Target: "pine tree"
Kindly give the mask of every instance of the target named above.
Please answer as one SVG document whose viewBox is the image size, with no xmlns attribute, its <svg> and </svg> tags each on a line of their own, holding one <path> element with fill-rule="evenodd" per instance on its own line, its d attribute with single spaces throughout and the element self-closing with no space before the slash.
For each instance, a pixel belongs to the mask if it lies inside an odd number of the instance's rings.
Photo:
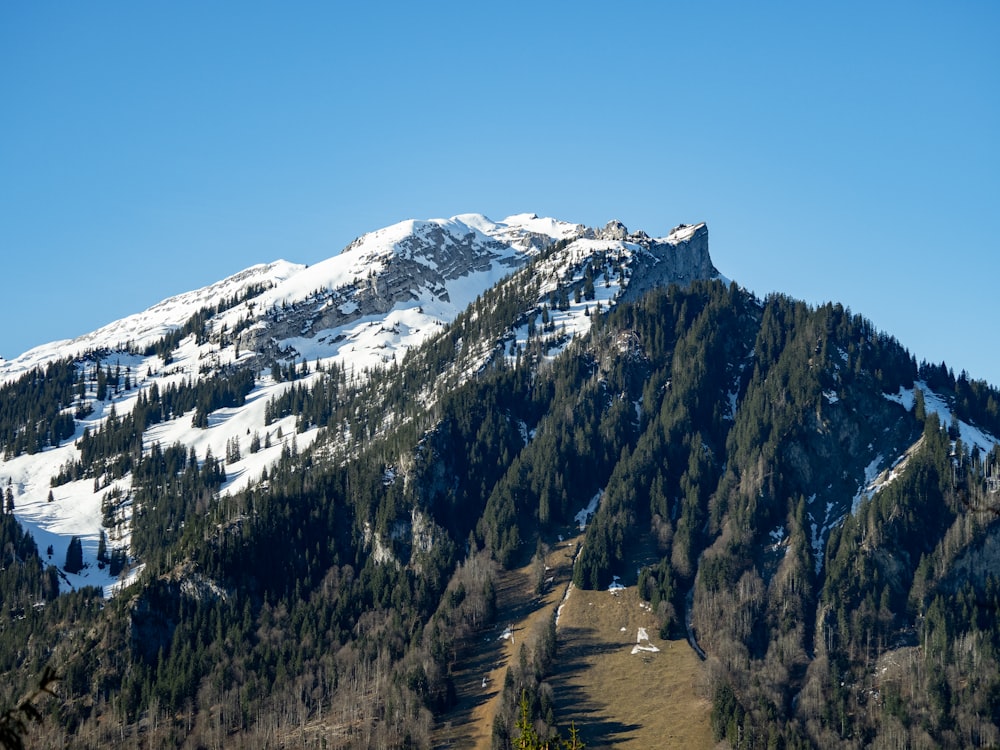
<svg viewBox="0 0 1000 750">
<path fill-rule="evenodd" d="M 97 400 L 102 401 L 106 400 L 107 396 L 107 388 L 108 376 L 106 372 L 100 368 L 99 363 L 96 368 L 96 396 Z"/>
<path fill-rule="evenodd" d="M 75 574 L 80 572 L 83 568 L 82 544 L 79 536 L 74 536 L 71 540 L 67 549 L 66 558 L 64 569 L 66 572 Z"/>
<path fill-rule="evenodd" d="M 522 691 L 520 706 L 520 712 L 515 726 L 519 733 L 513 742 L 513 747 L 519 750 L 537 750 L 539 747 L 539 738 L 532 721 L 531 717 L 529 704 L 526 691 Z"/>
<path fill-rule="evenodd" d="M 107 554 L 107 545 L 105 532 L 101 529 L 97 554 L 97 559 L 102 565 L 108 561 Z"/>
<path fill-rule="evenodd" d="M 566 750 L 585 750 L 585 744 L 579 739 L 579 734 L 574 721 L 571 725 L 568 739 L 563 741 L 563 745 Z"/>
</svg>

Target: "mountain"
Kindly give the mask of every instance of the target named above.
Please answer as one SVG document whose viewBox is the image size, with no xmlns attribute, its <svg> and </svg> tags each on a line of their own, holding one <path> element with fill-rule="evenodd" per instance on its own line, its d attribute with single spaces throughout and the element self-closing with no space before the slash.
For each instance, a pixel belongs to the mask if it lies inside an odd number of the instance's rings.
<svg viewBox="0 0 1000 750">
<path fill-rule="evenodd" d="M 209 287 L 175 297 L 78 339 L 41 346 L 0 365 L 0 485 L 3 489 L 0 652 L 8 703 L 44 663 L 64 672 L 65 698 L 39 738 L 44 743 L 262 746 L 500 746 L 577 727 L 590 748 L 629 739 L 618 716 L 629 698 L 597 691 L 602 711 L 585 711 L 567 696 L 588 688 L 586 673 L 559 655 L 579 653 L 598 675 L 620 635 L 582 609 L 579 591 L 637 598 L 630 649 L 658 677 L 672 673 L 666 643 L 683 636 L 699 659 L 702 734 L 737 747 L 749 743 L 782 747 L 886 745 L 986 746 L 1000 742 L 997 546 L 1000 392 L 942 364 L 918 363 L 897 340 L 837 304 L 812 307 L 777 294 L 761 300 L 721 276 L 711 261 L 705 224 L 681 225 L 660 239 L 613 222 L 596 229 L 522 213 L 499 222 L 470 213 L 445 220 L 407 221 L 361 236 L 339 254 L 309 267 L 281 261 L 253 267 Z M 666 730 L 652 716 L 629 729 L 642 747 Z"/>
<path fill-rule="evenodd" d="M 64 586 L 101 584 L 109 595 L 117 580 L 94 570 L 102 525 L 101 498 L 108 492 L 89 467 L 76 482 L 53 481 L 67 464 L 77 460 L 79 439 L 105 424 L 112 407 L 119 418 L 129 413 L 154 384 L 158 392 L 229 378 L 236 370 L 254 375 L 228 412 L 217 410 L 210 430 L 193 429 L 186 415 L 162 416 L 157 427 L 142 434 L 143 449 L 179 442 L 203 456 L 210 449 L 216 457 L 226 455 L 227 446 L 264 426 L 267 401 L 287 390 L 285 368 L 343 368 L 357 374 L 392 362 L 440 331 L 480 295 L 558 240 L 566 246 L 542 263 L 550 280 L 538 286 L 537 299 L 526 300 L 522 317 L 560 285 L 557 275 L 581 270 L 594 257 L 615 256 L 621 274 L 588 296 L 610 306 L 626 289 L 647 284 L 652 273 L 642 273 L 640 283 L 631 284 L 632 267 L 679 279 L 717 276 L 708 254 L 706 226 L 681 227 L 664 239 L 630 235 L 618 221 L 598 230 L 525 214 L 498 223 L 472 213 L 447 220 L 407 221 L 361 236 L 337 255 L 311 267 L 281 261 L 253 267 L 210 286 L 168 299 L 148 309 L 73 340 L 41 346 L 0 365 L 0 381 L 9 383 L 71 357 L 78 378 L 91 381 L 82 394 L 59 405 L 80 414 L 72 433 L 55 442 L 49 434 L 21 438 L 8 445 L 0 480 L 13 486 L 18 517 L 45 547 L 53 546 L 53 560 L 62 560 L 71 537 L 81 537 L 88 566 L 80 577 L 63 576 Z M 281 453 L 278 444 L 255 457 L 232 462 L 223 491 L 240 490 Z M 586 304 L 551 305 L 552 324 L 574 333 L 587 329 Z M 116 542 L 127 551 L 130 508 L 125 504 Z M 104 398 L 96 397 L 101 367 L 114 385 Z M 110 490 L 128 493 L 128 477 L 107 477 L 118 481 Z M 314 430 L 298 438 L 299 447 L 306 447 L 316 435 Z"/>
</svg>

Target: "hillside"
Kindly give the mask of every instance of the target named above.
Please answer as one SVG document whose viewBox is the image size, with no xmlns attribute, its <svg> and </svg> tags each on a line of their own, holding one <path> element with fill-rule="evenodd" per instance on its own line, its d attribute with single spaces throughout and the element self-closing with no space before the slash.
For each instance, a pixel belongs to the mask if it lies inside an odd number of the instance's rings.
<svg viewBox="0 0 1000 750">
<path fill-rule="evenodd" d="M 588 746 L 647 746 L 652 736 L 688 746 L 987 746 L 1000 742 L 996 560 L 1000 415 L 998 390 L 939 364 L 917 363 L 896 339 L 834 302 L 817 309 L 778 294 L 761 301 L 720 276 L 709 258 L 705 225 L 682 225 L 662 239 L 612 223 L 598 230 L 522 214 L 499 222 L 465 214 L 448 220 L 406 222 L 360 237 L 341 254 L 309 268 L 282 262 L 256 268 L 75 340 L 41 347 L 3 365 L 0 483 L 5 485 L 0 656 L 8 705 L 46 663 L 63 673 L 62 695 L 35 738 L 38 745 L 366 747 L 507 746 L 527 732 L 566 738 L 574 724 Z"/>
</svg>

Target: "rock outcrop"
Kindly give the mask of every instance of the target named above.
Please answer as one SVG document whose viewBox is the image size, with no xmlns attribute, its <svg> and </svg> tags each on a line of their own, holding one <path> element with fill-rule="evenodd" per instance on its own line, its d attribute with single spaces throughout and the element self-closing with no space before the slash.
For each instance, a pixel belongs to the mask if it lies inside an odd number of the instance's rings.
<svg viewBox="0 0 1000 750">
<path fill-rule="evenodd" d="M 336 288 L 318 288 L 307 298 L 290 305 L 274 306 L 241 336 L 242 349 L 256 352 L 263 362 L 292 354 L 284 342 L 298 338 L 326 337 L 335 344 L 338 340 L 336 330 L 365 318 L 383 316 L 398 305 L 438 302 L 454 303 L 448 292 L 449 282 L 492 269 L 498 277 L 524 266 L 539 250 L 555 241 L 549 236 L 543 244 L 538 234 L 507 227 L 501 235 L 490 237 L 478 231 L 426 223 L 409 234 L 373 251 L 367 235 L 353 242 L 342 252 L 344 257 L 356 256 L 356 268 L 350 282 Z M 666 237 L 652 238 L 642 231 L 632 232 L 621 222 L 613 219 L 602 228 L 578 228 L 577 238 L 600 241 L 632 250 L 628 255 L 628 281 L 620 297 L 624 301 L 636 300 L 650 289 L 675 283 L 686 285 L 695 280 L 715 278 L 719 275 L 711 260 L 708 247 L 708 232 L 706 224 L 679 225 Z"/>
<path fill-rule="evenodd" d="M 629 239 L 646 248 L 647 252 L 638 256 L 633 266 L 631 280 L 621 299 L 627 301 L 638 299 L 642 294 L 650 289 L 675 283 L 685 286 L 696 280 L 717 278 L 720 274 L 713 264 L 709 253 L 707 224 L 702 223 L 695 225 L 679 225 L 665 238 L 651 239 L 643 235 L 630 235 Z"/>
</svg>

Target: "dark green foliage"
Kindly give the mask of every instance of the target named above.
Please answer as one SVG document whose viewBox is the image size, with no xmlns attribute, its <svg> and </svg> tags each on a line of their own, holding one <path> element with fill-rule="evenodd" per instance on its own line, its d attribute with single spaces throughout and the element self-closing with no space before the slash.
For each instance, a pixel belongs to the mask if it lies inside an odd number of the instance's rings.
<svg viewBox="0 0 1000 750">
<path fill-rule="evenodd" d="M 209 448 L 202 461 L 192 452 L 177 444 L 164 449 L 156 442 L 146 454 L 141 456 L 133 469 L 133 492 L 131 498 L 133 509 L 132 550 L 135 555 L 148 562 L 155 563 L 170 554 L 170 543 L 180 538 L 186 521 L 196 512 L 205 513 L 226 476 L 221 461 L 213 457 Z"/>
<path fill-rule="evenodd" d="M 973 423 L 994 435 L 1000 434 L 1000 390 L 982 380 L 972 380 L 964 370 L 956 378 L 952 370 L 944 363 L 936 365 L 923 362 L 919 369 L 919 377 L 935 392 L 950 398 L 955 414 L 964 421 Z"/>
<path fill-rule="evenodd" d="M 676 576 L 667 558 L 662 558 L 656 566 L 650 567 L 645 567 L 640 570 L 637 584 L 640 596 L 650 603 L 660 622 L 660 637 L 666 639 L 674 635 L 675 630 L 679 624 L 677 612 L 674 605 L 678 593 L 676 587 Z"/>
<path fill-rule="evenodd" d="M 614 258 L 602 257 L 559 277 L 550 299 L 539 304 L 538 284 L 500 283 L 441 333 L 383 370 L 365 374 L 319 370 L 300 360 L 273 361 L 269 373 L 289 385 L 267 405 L 265 432 L 227 445 L 228 462 L 271 445 L 273 421 L 294 416 L 297 431 L 320 428 L 315 448 L 301 452 L 287 433 L 279 460 L 243 492 L 219 495 L 226 473 L 220 459 L 179 446 L 143 445 L 143 434 L 154 424 L 188 414 L 203 428 L 216 408 L 241 404 L 255 384 L 253 371 L 236 369 L 197 382 L 142 390 L 133 411 L 121 417 L 109 406 L 104 424 L 79 438 L 80 460 L 64 467 L 59 482 L 88 477 L 105 490 L 99 559 L 115 576 L 136 561 L 147 565 L 139 584 L 101 609 L 94 590 L 55 598 L 59 582 L 9 516 L 2 519 L 0 667 L 12 674 L 39 668 L 51 643 L 72 644 L 63 721 L 75 732 L 141 726 L 147 744 L 223 744 L 234 737 L 265 740 L 272 719 L 287 731 L 339 722 L 354 745 L 429 747 L 434 718 L 455 704 L 454 672 L 463 651 L 496 616 L 496 564 L 524 564 L 542 540 L 562 534 L 589 500 L 602 492 L 573 573 L 578 587 L 604 587 L 618 574 L 652 604 L 664 637 L 681 635 L 686 621 L 708 657 L 713 733 L 735 747 L 864 746 L 903 736 L 910 745 L 964 746 L 1000 741 L 997 619 L 1000 585 L 990 565 L 997 522 L 986 476 L 990 458 L 954 444 L 918 394 L 913 413 L 886 398 L 922 378 L 965 418 L 990 428 L 997 392 L 937 365 L 920 367 L 897 342 L 836 304 L 816 308 L 776 295 L 763 301 L 714 281 L 653 291 L 636 302 L 592 315 L 592 332 L 553 359 L 552 311 L 593 295 L 595 282 L 624 271 Z M 2 402 L 12 424 L 33 413 L 39 426 L 27 443 L 16 432 L 0 433 L 6 451 L 40 450 L 67 431 L 52 428 L 58 420 L 130 381 L 104 352 L 101 361 L 67 364 L 19 382 Z M 494 734 L 497 746 L 556 737 L 550 673 L 556 641 L 553 623 L 525 636 L 507 678 Z M 874 456 L 891 461 L 923 435 L 894 482 L 852 507 Z M 154 348 L 166 360 L 186 336 L 208 337 L 209 308 Z M 127 505 L 132 504 L 131 559 L 116 544 Z M 527 345 L 510 341 L 512 324 L 530 332 Z"/>
<path fill-rule="evenodd" d="M 23 453 L 36 453 L 47 447 L 57 445 L 74 434 L 75 426 L 73 414 L 68 412 L 73 406 L 77 398 L 77 368 L 70 359 L 51 363 L 43 370 L 36 368 L 15 381 L 0 388 L 0 445 L 7 460 Z"/>
<path fill-rule="evenodd" d="M 492 747 L 497 748 L 538 747 L 537 740 L 550 742 L 558 747 L 558 732 L 554 724 L 552 687 L 544 680 L 551 670 L 556 654 L 556 630 L 554 620 L 548 619 L 537 624 L 533 632 L 523 633 L 518 651 L 517 662 L 508 667 L 500 697 L 500 702 L 492 733 Z"/>
<path fill-rule="evenodd" d="M 80 572 L 84 566 L 83 562 L 82 545 L 80 538 L 74 535 L 68 545 L 64 567 L 65 572 L 76 574 Z"/>
<path fill-rule="evenodd" d="M 587 535 L 573 578 L 578 586 L 607 587 L 614 572 L 622 570 L 628 548 L 635 540 L 637 531 L 654 523 L 664 529 L 673 518 L 671 554 L 676 572 L 690 578 L 708 514 L 708 499 L 718 480 L 719 453 L 724 445 L 729 424 L 726 418 L 727 394 L 738 386 L 738 364 L 748 354 L 747 327 L 754 319 L 749 300 L 735 289 L 716 284 L 695 284 L 688 293 L 675 289 L 653 292 L 636 305 L 617 308 L 602 322 L 613 330 L 625 328 L 633 338 L 636 353 L 642 352 L 650 375 L 641 386 L 642 433 L 631 452 L 622 452 L 608 480 L 606 492 Z"/>
<path fill-rule="evenodd" d="M 934 414 L 926 422 L 922 449 L 910 459 L 908 471 L 866 503 L 831 535 L 824 600 L 850 615 L 833 630 L 842 646 L 870 638 L 870 646 L 881 652 L 902 622 L 896 622 L 896 616 L 905 616 L 908 597 L 918 563 L 923 556 L 929 554 L 955 520 L 957 508 L 951 484 L 950 448 Z M 865 548 L 885 547 L 893 552 L 890 558 L 864 552 Z M 846 624 L 851 633 L 839 631 Z"/>
<path fill-rule="evenodd" d="M 96 432 L 85 429 L 78 443 L 80 460 L 65 465 L 53 481 L 57 485 L 83 478 L 94 478 L 106 484 L 134 470 L 141 459 L 143 433 L 150 427 L 163 421 L 181 416 L 194 408 L 193 427 L 208 427 L 208 415 L 217 409 L 242 405 L 254 385 L 253 372 L 242 370 L 178 386 L 173 384 L 162 392 L 155 383 L 139 394 L 134 408 L 123 417 L 119 416 L 114 405 L 110 407 L 108 417 Z"/>
<path fill-rule="evenodd" d="M 192 388 L 195 404 L 195 413 L 192 420 L 193 426 L 203 428 L 208 427 L 208 414 L 222 408 L 243 406 L 247 396 L 254 386 L 254 374 L 247 370 L 238 370 L 232 373 L 200 381 Z M 188 410 L 182 405 L 178 405 L 173 408 L 182 412 Z"/>
<path fill-rule="evenodd" d="M 732 746 L 737 746 L 741 729 L 744 721 L 744 711 L 728 682 L 724 683 L 716 688 L 712 703 L 711 718 L 710 718 L 714 739 L 719 740 L 725 739 Z"/>
<path fill-rule="evenodd" d="M 0 609 L 0 672 L 8 677 L 0 685 L 0 705 L 15 708 L 30 685 L 37 684 L 36 676 L 42 672 L 52 653 L 56 638 L 41 638 L 53 613 L 72 605 L 72 596 L 59 597 L 59 583 L 56 568 L 43 562 L 31 536 L 23 531 L 12 516 L 0 514 L 0 601 L 4 605 Z M 2 720 L 4 733 L 18 731 L 17 720 L 28 717 L 9 710 Z M 4 742 L 11 739 L 11 734 L 3 734 Z"/>
<path fill-rule="evenodd" d="M 6 616 L 18 617 L 31 610 L 31 605 L 38 601 L 50 601 L 56 597 L 59 590 L 55 567 L 43 564 L 31 535 L 24 531 L 12 516 L 0 514 L 0 599 L 4 604 L 0 619 Z"/>
</svg>

